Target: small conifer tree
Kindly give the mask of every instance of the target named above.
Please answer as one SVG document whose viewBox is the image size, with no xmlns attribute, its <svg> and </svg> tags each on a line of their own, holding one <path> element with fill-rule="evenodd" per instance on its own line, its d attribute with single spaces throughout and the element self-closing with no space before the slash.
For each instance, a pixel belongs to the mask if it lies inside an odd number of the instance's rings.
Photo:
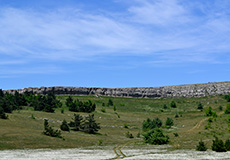
<svg viewBox="0 0 230 160">
<path fill-rule="evenodd" d="M 176 108 L 177 107 L 175 101 L 173 101 L 172 100 L 171 105 L 172 108 Z"/>
<path fill-rule="evenodd" d="M 85 121 L 82 126 L 82 127 L 84 131 L 90 134 L 95 134 L 100 128 L 100 126 L 98 122 L 97 124 L 94 118 L 94 114 L 91 114 L 93 115 L 89 115 L 88 118 L 87 116 Z"/>
<path fill-rule="evenodd" d="M 207 149 L 207 148 L 202 140 L 200 140 L 198 145 L 197 146 L 196 150 L 199 151 L 206 151 Z"/>
<path fill-rule="evenodd" d="M 215 136 L 215 140 L 213 140 L 212 149 L 213 151 L 220 152 L 226 152 L 226 148 L 225 147 L 224 142 L 216 137 Z"/>
<path fill-rule="evenodd" d="M 61 123 L 60 129 L 63 131 L 68 131 L 69 133 L 70 129 L 68 125 L 66 120 L 63 120 L 62 125 Z"/>
<path fill-rule="evenodd" d="M 200 103 L 199 102 L 197 109 L 202 110 L 203 110 L 203 105 Z"/>
<path fill-rule="evenodd" d="M 165 125 L 169 127 L 173 126 L 174 124 L 173 119 L 168 117 L 167 118 Z"/>
<path fill-rule="evenodd" d="M 225 147 L 227 151 L 230 151 L 230 140 L 228 138 L 225 142 Z"/>
</svg>

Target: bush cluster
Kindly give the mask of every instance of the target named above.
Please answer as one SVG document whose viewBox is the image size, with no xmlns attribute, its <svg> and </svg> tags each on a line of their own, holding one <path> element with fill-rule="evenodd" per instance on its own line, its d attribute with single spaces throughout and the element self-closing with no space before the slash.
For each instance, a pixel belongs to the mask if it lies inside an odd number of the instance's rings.
<svg viewBox="0 0 230 160">
<path fill-rule="evenodd" d="M 217 137 L 215 137 L 215 140 L 214 138 L 213 143 L 211 147 L 212 150 L 218 152 L 223 152 L 230 151 L 230 141 L 228 138 L 225 142 Z M 201 140 L 197 146 L 196 150 L 201 151 L 206 151 L 207 149 L 207 148 L 203 141 Z"/>
<path fill-rule="evenodd" d="M 159 118 L 156 118 L 152 120 L 148 118 L 147 120 L 143 121 L 142 126 L 143 131 L 146 131 L 143 134 L 145 143 L 148 143 L 156 145 L 167 144 L 169 141 L 169 137 L 163 134 L 163 131 L 159 128 L 161 128 L 163 123 L 162 122 Z M 174 125 L 172 118 L 170 118 L 168 117 L 165 123 L 166 127 L 169 128 L 173 125 Z"/>
<path fill-rule="evenodd" d="M 0 109 L 2 113 L 3 116 L 5 112 L 6 113 L 12 113 L 13 110 L 18 110 L 22 109 L 22 106 L 30 106 L 34 108 L 34 110 L 38 111 L 53 112 L 54 112 L 54 108 L 57 108 L 62 106 L 62 103 L 58 100 L 57 100 L 55 95 L 51 92 L 50 92 L 46 95 L 36 95 L 31 93 L 25 92 L 24 94 L 20 94 L 16 91 L 14 94 L 10 94 L 6 93 L 4 94 L 2 90 L 0 90 Z"/>
<path fill-rule="evenodd" d="M 57 101 L 55 94 L 51 92 L 50 92 L 46 95 L 39 95 L 29 94 L 26 96 L 27 102 L 29 105 L 33 107 L 35 111 L 42 111 L 49 112 L 53 113 L 55 110 L 55 108 L 59 108 L 63 105 L 62 104 L 58 99 Z"/>
<path fill-rule="evenodd" d="M 81 130 L 82 131 L 86 132 L 90 134 L 95 134 L 100 128 L 100 126 L 98 122 L 97 124 L 94 118 L 94 114 L 88 115 L 87 118 L 86 116 L 84 121 L 82 116 L 78 114 L 74 114 L 74 116 L 73 121 L 69 122 L 68 125 L 68 126 L 72 127 L 72 130 L 79 131 Z"/>
<path fill-rule="evenodd" d="M 67 107 L 69 107 L 69 111 L 78 112 L 85 112 L 90 113 L 94 111 L 95 111 L 96 107 L 96 105 L 94 102 L 93 104 L 91 100 L 89 100 L 85 102 L 83 102 L 77 99 L 78 100 L 73 100 L 71 96 L 70 96 L 66 99 L 66 103 L 65 101 Z"/>
<path fill-rule="evenodd" d="M 144 132 L 145 131 L 150 130 L 156 128 L 160 128 L 162 125 L 162 121 L 158 118 L 156 118 L 152 120 L 148 118 L 146 119 L 148 120 L 144 120 L 142 124 L 142 128 Z"/>
<path fill-rule="evenodd" d="M 16 91 L 14 95 L 6 93 L 4 93 L 0 88 L 0 118 L 5 119 L 9 118 L 8 117 L 5 113 L 12 113 L 13 110 L 18 110 L 23 108 L 20 106 L 23 106 L 27 104 L 26 100 L 24 95 L 20 94 L 17 92 Z"/>
<path fill-rule="evenodd" d="M 158 128 L 154 129 L 152 129 L 144 133 L 143 132 L 144 140 L 145 142 L 151 144 L 157 145 L 166 144 L 169 142 L 169 137 L 165 135 L 164 135 L 162 130 Z"/>
<path fill-rule="evenodd" d="M 212 107 L 209 107 L 209 108 L 205 110 L 205 115 L 208 116 L 213 116 L 215 119 L 217 116 L 217 115 L 215 111 L 212 111 Z"/>
<path fill-rule="evenodd" d="M 148 118 L 146 119 L 148 120 L 144 120 L 142 124 L 142 127 L 143 131 L 147 131 L 153 129 L 162 127 L 163 123 L 162 122 L 159 118 L 156 118 L 152 120 Z M 166 128 L 169 128 L 174 125 L 173 119 L 168 117 L 167 118 L 167 119 L 165 123 Z"/>
<path fill-rule="evenodd" d="M 63 138 L 61 135 L 61 131 L 59 130 L 55 130 L 51 127 L 49 126 L 48 121 L 46 118 L 44 121 L 44 129 L 43 133 L 48 136 L 54 137 Z"/>
</svg>

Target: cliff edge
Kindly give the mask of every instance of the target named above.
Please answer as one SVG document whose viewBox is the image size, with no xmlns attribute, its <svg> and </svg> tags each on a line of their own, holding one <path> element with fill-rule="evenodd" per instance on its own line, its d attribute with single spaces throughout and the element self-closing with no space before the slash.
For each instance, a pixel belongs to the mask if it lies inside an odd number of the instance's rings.
<svg viewBox="0 0 230 160">
<path fill-rule="evenodd" d="M 180 85 L 175 86 L 153 87 L 144 87 L 122 88 L 112 88 L 78 87 L 48 87 L 32 88 L 32 87 L 14 90 L 6 90 L 3 92 L 7 92 L 13 94 L 17 91 L 20 93 L 24 93 L 27 92 L 37 94 L 46 94 L 49 92 L 54 92 L 55 94 L 64 95 L 95 95 L 100 96 L 123 97 L 129 97 L 152 98 L 161 98 L 184 97 L 202 97 L 216 95 L 223 95 L 230 94 L 230 80 L 225 82 L 206 83 L 202 84 Z"/>
</svg>

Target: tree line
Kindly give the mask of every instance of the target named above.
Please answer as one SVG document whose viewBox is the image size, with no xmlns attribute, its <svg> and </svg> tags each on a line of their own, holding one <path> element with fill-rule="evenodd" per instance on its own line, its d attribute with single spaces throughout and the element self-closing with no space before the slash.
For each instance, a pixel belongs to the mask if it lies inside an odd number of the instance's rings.
<svg viewBox="0 0 230 160">
<path fill-rule="evenodd" d="M 69 111 L 78 112 L 85 112 L 90 113 L 94 111 L 95 111 L 96 107 L 96 104 L 94 103 L 90 100 L 84 102 L 77 99 L 78 100 L 73 100 L 73 99 L 70 95 L 66 100 L 65 105 L 66 103 L 66 105 L 69 109 Z"/>
<path fill-rule="evenodd" d="M 27 92 L 21 94 L 18 92 L 16 90 L 14 94 L 4 93 L 0 88 L 0 118 L 5 119 L 9 117 L 5 114 L 7 113 L 11 113 L 15 110 L 20 110 L 25 106 L 34 107 L 32 108 L 36 111 L 43 111 L 53 113 L 55 110 L 55 108 L 59 108 L 63 106 L 60 100 L 58 100 L 53 92 L 49 92 L 47 95 L 34 94 Z M 69 109 L 70 111 L 77 112 L 85 112 L 90 113 L 96 110 L 96 104 L 94 103 L 90 100 L 84 102 L 77 99 L 78 100 L 73 100 L 73 99 L 70 95 L 66 100 L 65 104 Z"/>
</svg>

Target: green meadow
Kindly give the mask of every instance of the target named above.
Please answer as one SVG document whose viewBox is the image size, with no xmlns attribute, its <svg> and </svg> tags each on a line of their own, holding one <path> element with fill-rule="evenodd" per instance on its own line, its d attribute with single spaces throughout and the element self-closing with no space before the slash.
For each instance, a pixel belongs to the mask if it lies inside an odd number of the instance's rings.
<svg viewBox="0 0 230 160">
<path fill-rule="evenodd" d="M 65 140 L 59 138 L 46 136 L 42 133 L 44 130 L 44 119 L 48 119 L 50 125 L 55 129 L 60 129 L 60 126 L 63 120 L 70 122 L 74 117 L 73 115 L 77 113 L 84 117 L 86 117 L 90 113 L 74 112 L 70 112 L 66 106 L 64 101 L 69 97 L 66 95 L 60 95 L 56 97 L 63 103 L 62 108 L 57 108 L 54 113 L 49 113 L 41 111 L 34 111 L 32 107 L 24 106 L 22 110 L 14 110 L 13 113 L 7 114 L 10 119 L 0 119 L 0 149 L 21 149 L 50 148 L 54 149 L 67 148 L 77 148 L 93 146 L 116 146 L 125 144 L 139 147 L 145 145 L 142 134 L 142 122 L 148 118 L 153 119 L 157 117 L 162 120 L 164 134 L 169 135 L 169 145 L 171 145 L 173 149 L 195 149 L 200 140 L 204 141 L 208 148 L 211 148 L 212 142 L 215 136 L 219 137 L 224 140 L 228 139 L 230 136 L 230 115 L 224 113 L 224 111 L 228 102 L 221 96 L 217 96 L 197 98 L 152 99 L 140 98 L 122 98 L 114 97 L 92 96 L 72 96 L 73 99 L 78 99 L 82 101 L 86 101 L 90 100 L 96 104 L 96 110 L 93 112 L 96 122 L 99 123 L 101 128 L 97 134 L 90 134 L 80 131 L 75 131 L 71 130 L 70 132 L 62 131 L 61 132 Z M 205 116 L 205 110 L 210 107 L 217 113 L 217 117 L 209 117 Z M 173 119 L 174 125 L 170 128 L 164 127 L 165 122 L 168 117 Z M 126 135 L 127 132 L 131 133 L 134 138 L 127 138 Z M 172 108 L 170 105 L 173 100 L 176 104 L 176 108 Z M 109 99 L 113 101 L 113 106 L 107 106 Z M 203 110 L 197 109 L 200 102 L 203 106 Z"/>
</svg>

